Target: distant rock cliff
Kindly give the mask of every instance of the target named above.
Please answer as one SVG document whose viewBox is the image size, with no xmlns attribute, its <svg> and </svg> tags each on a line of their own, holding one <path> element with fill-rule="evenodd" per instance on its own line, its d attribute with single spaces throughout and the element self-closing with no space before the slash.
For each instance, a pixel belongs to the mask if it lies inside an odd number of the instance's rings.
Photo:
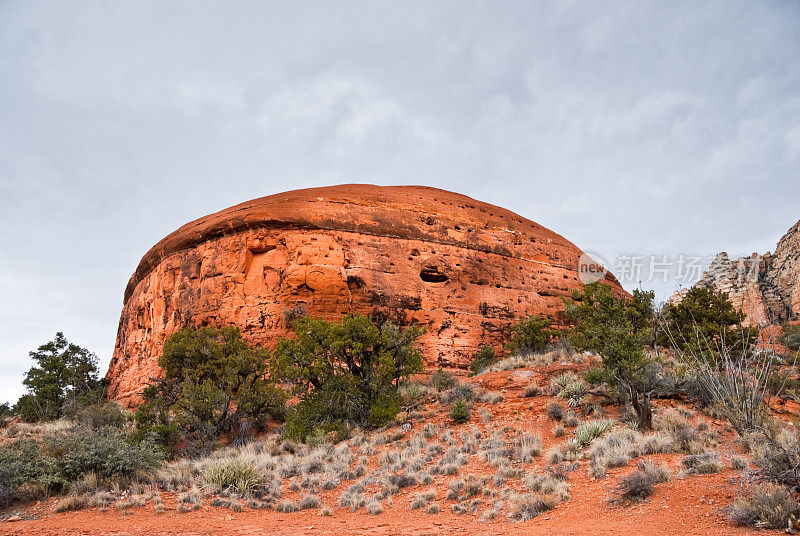
<svg viewBox="0 0 800 536">
<path fill-rule="evenodd" d="M 774 253 L 761 255 L 754 253 L 749 257 L 743 257 L 733 260 L 724 252 L 718 254 L 696 286 L 711 288 L 728 293 L 733 304 L 747 315 L 746 322 L 751 325 L 762 326 L 779 323 L 800 312 L 800 220 L 779 240 Z M 674 294 L 670 301 L 679 302 L 688 290 L 685 289 Z"/>
</svg>

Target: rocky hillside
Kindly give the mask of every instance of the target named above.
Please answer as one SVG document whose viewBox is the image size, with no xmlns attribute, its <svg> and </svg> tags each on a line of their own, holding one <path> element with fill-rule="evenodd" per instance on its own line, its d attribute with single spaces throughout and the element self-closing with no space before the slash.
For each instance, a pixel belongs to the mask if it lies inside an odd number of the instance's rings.
<svg viewBox="0 0 800 536">
<path fill-rule="evenodd" d="M 800 313 L 800 220 L 779 240 L 774 254 L 768 252 L 762 255 L 754 253 L 749 257 L 731 259 L 726 252 L 719 253 L 701 279 L 696 285 L 721 291 L 727 292 L 733 304 L 747 315 L 747 322 L 752 325 L 763 326 L 779 323 Z M 688 290 L 685 289 L 676 293 L 669 301 L 678 302 Z"/>
</svg>

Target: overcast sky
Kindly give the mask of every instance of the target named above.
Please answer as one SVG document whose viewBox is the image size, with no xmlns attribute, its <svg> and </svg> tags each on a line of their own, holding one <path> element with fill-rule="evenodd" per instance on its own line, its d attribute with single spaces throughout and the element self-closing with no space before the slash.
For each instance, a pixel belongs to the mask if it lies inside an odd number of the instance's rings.
<svg viewBox="0 0 800 536">
<path fill-rule="evenodd" d="M 69 339 L 98 353 L 104 372 L 113 349 L 125 285 L 143 254 L 162 237 L 188 221 L 245 200 L 294 188 L 352 182 L 432 185 L 506 207 L 548 227 L 614 264 L 619 255 L 743 254 L 773 250 L 778 239 L 800 216 L 800 6 L 799 2 L 430 2 L 45 2 L 0 0 L 0 400 L 15 400 L 22 393 L 21 379 L 30 362 L 26 353 L 62 330 Z M 643 283 L 666 298 L 677 281 Z"/>
</svg>

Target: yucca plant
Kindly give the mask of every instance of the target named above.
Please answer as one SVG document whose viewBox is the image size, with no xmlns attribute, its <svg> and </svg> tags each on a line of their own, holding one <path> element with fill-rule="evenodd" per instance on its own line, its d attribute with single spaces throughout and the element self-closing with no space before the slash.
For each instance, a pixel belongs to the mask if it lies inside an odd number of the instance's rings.
<svg viewBox="0 0 800 536">
<path fill-rule="evenodd" d="M 578 379 L 565 385 L 560 391 L 557 396 L 568 401 L 568 405 L 574 407 L 579 406 L 583 397 L 587 394 L 588 386 L 583 380 Z"/>
<path fill-rule="evenodd" d="M 589 421 L 581 425 L 576 428 L 573 440 L 577 446 L 584 447 L 588 446 L 593 440 L 601 436 L 610 430 L 616 422 L 612 419 L 599 419 Z"/>
<path fill-rule="evenodd" d="M 572 372 L 566 372 L 557 376 L 551 380 L 550 385 L 551 392 L 556 395 L 558 395 L 570 384 L 574 382 L 579 380 L 576 374 Z"/>
</svg>

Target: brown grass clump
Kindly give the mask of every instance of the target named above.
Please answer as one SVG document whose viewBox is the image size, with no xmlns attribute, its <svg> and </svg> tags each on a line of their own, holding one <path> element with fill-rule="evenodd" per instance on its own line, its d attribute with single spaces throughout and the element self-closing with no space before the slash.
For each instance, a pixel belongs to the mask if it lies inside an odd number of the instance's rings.
<svg viewBox="0 0 800 536">
<path fill-rule="evenodd" d="M 546 411 L 547 416 L 551 419 L 555 421 L 561 421 L 564 416 L 564 410 L 562 406 L 557 403 L 553 402 L 547 406 Z"/>
<path fill-rule="evenodd" d="M 689 474 L 711 474 L 719 472 L 722 468 L 722 464 L 717 453 L 715 452 L 708 452 L 700 454 L 688 455 L 681 461 Z"/>
<path fill-rule="evenodd" d="M 636 471 L 621 478 L 614 489 L 613 494 L 609 501 L 618 504 L 627 504 L 644 501 L 652 495 L 655 485 L 669 480 L 669 475 L 666 470 L 649 462 L 641 462 Z"/>
<path fill-rule="evenodd" d="M 788 487 L 779 484 L 767 483 L 754 485 L 746 490 L 728 509 L 728 517 L 734 524 L 767 529 L 788 529 L 790 523 L 800 517 L 800 506 L 794 494 Z"/>
<path fill-rule="evenodd" d="M 509 518 L 516 521 L 525 521 L 536 517 L 554 508 L 556 503 L 552 497 L 533 493 L 514 496 L 510 502 L 510 507 Z"/>
<path fill-rule="evenodd" d="M 87 506 L 87 502 L 85 498 L 77 495 L 68 495 L 57 502 L 53 510 L 58 513 L 63 512 L 81 510 Z"/>
</svg>

